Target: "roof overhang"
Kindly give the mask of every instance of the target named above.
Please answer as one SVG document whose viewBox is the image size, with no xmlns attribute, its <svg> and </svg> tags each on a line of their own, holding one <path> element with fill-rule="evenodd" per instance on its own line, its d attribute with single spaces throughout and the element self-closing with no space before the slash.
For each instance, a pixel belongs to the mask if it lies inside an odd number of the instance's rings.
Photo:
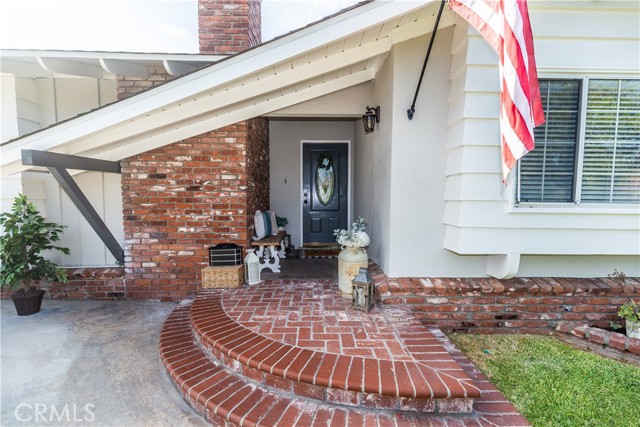
<svg viewBox="0 0 640 427">
<path fill-rule="evenodd" d="M 123 75 L 142 78 L 148 78 L 148 66 L 164 67 L 169 75 L 179 75 L 205 66 L 225 58 L 225 55 L 173 54 L 151 53 L 79 51 L 38 50 L 0 49 L 0 73 L 13 75 L 26 78 L 57 78 L 80 77 L 115 80 L 117 75 Z"/>
<path fill-rule="evenodd" d="M 131 97 L 1 145 L 2 174 L 6 175 L 29 169 L 20 162 L 22 148 L 115 161 L 248 119 L 256 117 L 365 82 L 373 79 L 393 45 L 431 32 L 439 4 L 436 0 L 417 1 L 373 1 L 349 10 L 196 71 Z M 440 28 L 453 25 L 453 13 L 444 13 L 440 23 Z"/>
</svg>

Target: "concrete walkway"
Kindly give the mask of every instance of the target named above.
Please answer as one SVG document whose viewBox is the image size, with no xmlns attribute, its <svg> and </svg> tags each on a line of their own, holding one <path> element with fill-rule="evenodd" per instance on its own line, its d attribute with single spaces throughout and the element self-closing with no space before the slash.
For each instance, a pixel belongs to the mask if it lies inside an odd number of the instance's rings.
<svg viewBox="0 0 640 427">
<path fill-rule="evenodd" d="M 18 317 L 11 300 L 1 300 L 0 305 L 1 339 L 0 356 L 1 411 L 0 426 L 120 426 L 124 427 L 145 426 L 207 426 L 204 420 L 184 402 L 170 380 L 159 358 L 158 343 L 160 327 L 176 304 L 153 302 L 117 302 L 44 300 L 42 312 L 32 316 Z"/>
</svg>

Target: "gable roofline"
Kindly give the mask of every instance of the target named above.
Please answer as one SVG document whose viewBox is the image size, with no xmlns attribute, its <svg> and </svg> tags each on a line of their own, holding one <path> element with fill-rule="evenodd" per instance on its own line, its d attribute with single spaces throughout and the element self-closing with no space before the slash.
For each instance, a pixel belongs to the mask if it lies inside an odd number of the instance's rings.
<svg viewBox="0 0 640 427">
<path fill-rule="evenodd" d="M 14 57 L 18 58 L 29 57 L 79 58 L 98 59 L 102 58 L 134 60 L 185 60 L 212 61 L 221 59 L 228 55 L 216 55 L 193 53 L 173 53 L 151 52 L 100 51 L 73 50 L 53 49 L 20 49 L 0 48 L 0 57 Z"/>
<path fill-rule="evenodd" d="M 286 61 L 291 61 L 291 70 L 297 57 L 326 49 L 324 57 L 313 58 L 325 68 L 297 67 L 305 71 L 297 79 L 318 77 L 318 73 L 344 64 L 351 65 L 358 60 L 368 63 L 357 73 L 328 82 L 320 91 L 307 91 L 303 96 L 289 96 L 289 103 L 274 103 L 271 111 L 372 79 L 381 60 L 394 43 L 429 32 L 426 20 L 432 12 L 424 7 L 430 5 L 436 0 L 417 1 L 370 1 L 353 6 L 334 15 L 152 88 L 135 95 L 6 143 L 1 146 L 3 174 L 13 173 L 29 168 L 20 164 L 20 150 L 26 148 L 99 158 L 106 160 L 117 160 L 233 123 L 268 113 L 265 109 L 242 104 L 254 95 L 243 87 L 272 92 L 285 89 L 289 82 L 285 75 L 289 69 Z M 354 34 L 363 34 L 353 61 L 348 61 L 349 53 L 335 51 L 335 41 L 354 42 L 348 38 Z M 407 17 L 399 37 L 392 41 L 391 32 L 400 26 L 403 17 Z M 232 89 L 236 95 L 232 104 L 224 104 L 226 96 Z M 367 34 L 367 29 L 375 28 L 378 34 Z M 371 42 L 363 43 L 365 35 Z"/>
</svg>

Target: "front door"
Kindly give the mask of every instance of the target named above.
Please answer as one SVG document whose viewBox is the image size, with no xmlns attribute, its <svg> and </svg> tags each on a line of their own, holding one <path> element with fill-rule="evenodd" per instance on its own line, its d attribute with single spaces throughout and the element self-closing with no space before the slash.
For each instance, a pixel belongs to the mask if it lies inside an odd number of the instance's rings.
<svg viewBox="0 0 640 427">
<path fill-rule="evenodd" d="M 336 241 L 332 231 L 341 228 L 347 228 L 348 214 L 348 143 L 303 143 L 303 243 Z"/>
</svg>

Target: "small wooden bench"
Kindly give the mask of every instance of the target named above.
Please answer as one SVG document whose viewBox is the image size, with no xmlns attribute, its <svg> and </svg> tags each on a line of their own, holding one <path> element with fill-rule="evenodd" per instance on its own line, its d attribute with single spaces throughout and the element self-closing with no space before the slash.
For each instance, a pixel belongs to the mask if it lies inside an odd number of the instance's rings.
<svg viewBox="0 0 640 427">
<path fill-rule="evenodd" d="M 252 241 L 250 245 L 258 247 L 256 254 L 258 256 L 260 264 L 260 271 L 266 268 L 272 269 L 270 270 L 275 273 L 280 273 L 280 258 L 284 258 L 286 255 L 285 253 L 284 238 L 287 232 L 283 231 L 279 231 L 277 235 L 272 235 L 259 240 Z"/>
</svg>

